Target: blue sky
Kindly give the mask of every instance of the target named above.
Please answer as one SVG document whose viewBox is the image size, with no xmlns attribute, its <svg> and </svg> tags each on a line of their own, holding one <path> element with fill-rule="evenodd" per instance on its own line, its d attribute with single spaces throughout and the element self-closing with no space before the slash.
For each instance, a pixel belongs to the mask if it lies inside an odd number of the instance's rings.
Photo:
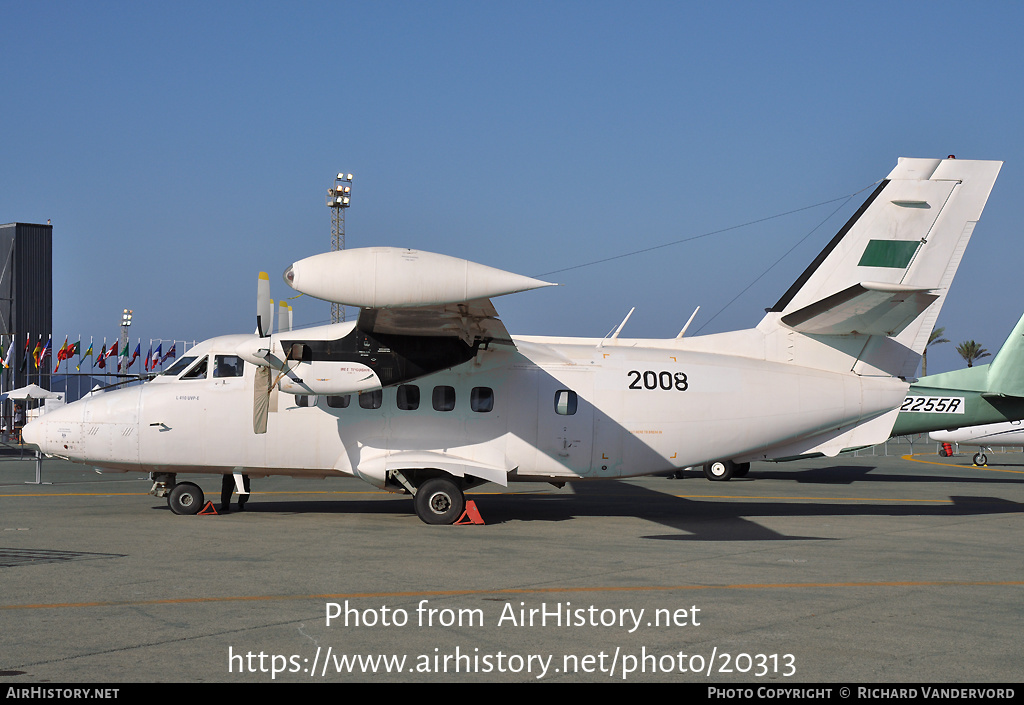
<svg viewBox="0 0 1024 705">
<path fill-rule="evenodd" d="M 754 326 L 865 197 L 858 195 L 826 221 L 840 201 L 888 174 L 899 156 L 998 159 L 1007 161 L 938 322 L 954 342 L 973 338 L 995 352 L 1024 310 L 1024 282 L 1019 272 L 1024 162 L 1024 60 L 1019 43 L 1024 11 L 1022 3 L 360 2 L 278 3 L 0 2 L 5 37 L 0 79 L 0 222 L 54 222 L 54 336 L 115 337 L 122 307 L 135 309 L 134 337 L 196 339 L 253 329 L 257 272 L 270 271 L 274 298 L 295 295 L 279 277 L 291 261 L 330 249 L 330 212 L 323 199 L 338 170 L 356 174 L 347 224 L 348 246 L 393 245 L 436 251 L 533 276 L 730 227 L 825 201 L 831 204 L 644 254 L 549 275 L 562 286 L 494 301 L 512 333 L 603 336 L 635 305 L 625 336 L 674 337 L 697 304 L 702 307 L 692 329 L 706 333 Z M 298 324 L 327 322 L 330 306 L 303 297 L 293 302 Z M 951 344 L 934 349 L 930 372 L 962 366 Z"/>
</svg>

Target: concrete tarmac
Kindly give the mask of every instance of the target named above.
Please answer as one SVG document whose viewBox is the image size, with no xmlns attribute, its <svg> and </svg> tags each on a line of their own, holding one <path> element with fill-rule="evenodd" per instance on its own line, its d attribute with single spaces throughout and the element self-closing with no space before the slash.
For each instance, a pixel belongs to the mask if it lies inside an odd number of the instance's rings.
<svg viewBox="0 0 1024 705">
<path fill-rule="evenodd" d="M 550 485 L 484 486 L 472 494 L 485 526 L 426 526 L 413 514 L 410 498 L 383 493 L 354 479 L 254 478 L 247 511 L 214 516 L 176 516 L 148 492 L 151 484 L 143 473 L 99 474 L 90 468 L 47 459 L 42 468 L 44 485 L 33 485 L 34 462 L 0 462 L 0 683 L 257 682 L 688 682 L 784 686 L 797 683 L 1019 683 L 1024 664 L 1020 642 L 1024 598 L 1024 454 L 994 454 L 988 468 L 970 467 L 970 453 L 959 457 L 843 457 L 782 464 L 754 463 L 749 477 L 715 484 L 695 472 L 676 480 L 660 478 Z M 199 475 L 191 478 L 219 505 L 219 476 Z"/>
</svg>

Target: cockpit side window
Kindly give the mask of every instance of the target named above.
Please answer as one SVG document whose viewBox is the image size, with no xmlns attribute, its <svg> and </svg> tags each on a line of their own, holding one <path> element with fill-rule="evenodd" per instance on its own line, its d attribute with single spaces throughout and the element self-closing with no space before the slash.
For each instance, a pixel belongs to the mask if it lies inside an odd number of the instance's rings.
<svg viewBox="0 0 1024 705">
<path fill-rule="evenodd" d="M 237 377 L 243 376 L 244 363 L 242 359 L 235 355 L 215 355 L 215 360 L 213 376 L 216 378 Z"/>
<path fill-rule="evenodd" d="M 171 376 L 177 376 L 186 368 L 194 362 L 196 358 L 195 356 L 187 356 L 181 358 L 163 372 L 164 375 Z"/>
<path fill-rule="evenodd" d="M 206 379 L 207 377 L 208 357 L 204 357 L 179 379 L 188 380 Z"/>
</svg>

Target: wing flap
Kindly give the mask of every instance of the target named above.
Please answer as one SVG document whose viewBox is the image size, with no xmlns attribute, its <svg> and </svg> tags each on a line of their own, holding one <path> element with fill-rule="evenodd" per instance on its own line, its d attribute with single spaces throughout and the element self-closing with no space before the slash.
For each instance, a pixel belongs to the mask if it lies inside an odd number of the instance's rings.
<svg viewBox="0 0 1024 705">
<path fill-rule="evenodd" d="M 361 310 L 357 324 L 358 329 L 366 333 L 396 335 L 434 337 L 457 337 L 471 346 L 475 340 L 513 345 L 512 339 L 489 299 L 479 299 L 460 303 L 394 309 L 368 308 Z"/>
</svg>

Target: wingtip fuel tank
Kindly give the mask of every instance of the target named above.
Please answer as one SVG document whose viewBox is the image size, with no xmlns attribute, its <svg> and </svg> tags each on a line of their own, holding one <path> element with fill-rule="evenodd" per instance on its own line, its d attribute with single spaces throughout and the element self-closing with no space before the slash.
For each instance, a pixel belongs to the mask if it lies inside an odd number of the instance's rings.
<svg viewBox="0 0 1024 705">
<path fill-rule="evenodd" d="M 450 256 L 410 249 L 387 247 L 372 247 L 324 253 L 299 260 L 285 270 L 284 279 L 293 288 L 301 293 L 332 302 L 367 308 L 398 308 L 439 305 L 493 297 L 554 285 L 547 282 Z"/>
</svg>

